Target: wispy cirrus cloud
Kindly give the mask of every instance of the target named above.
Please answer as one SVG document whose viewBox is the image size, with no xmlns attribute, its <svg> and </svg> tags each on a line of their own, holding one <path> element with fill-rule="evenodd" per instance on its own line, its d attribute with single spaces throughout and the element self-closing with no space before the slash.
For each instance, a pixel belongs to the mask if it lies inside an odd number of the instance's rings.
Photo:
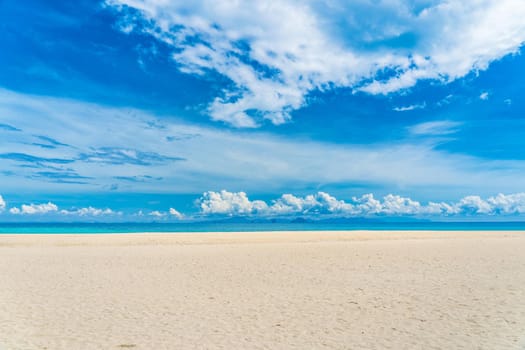
<svg viewBox="0 0 525 350">
<path fill-rule="evenodd" d="M 147 175 L 142 175 L 138 176 L 117 176 L 113 177 L 117 180 L 135 183 L 141 183 L 148 182 L 153 180 L 157 181 L 160 181 L 164 178 L 160 177 L 155 177 Z"/>
<path fill-rule="evenodd" d="M 516 192 L 525 185 L 520 175 L 525 171 L 525 163 L 518 160 L 505 161 L 484 159 L 436 150 L 432 143 L 422 143 L 413 137 L 393 143 L 376 144 L 365 147 L 358 145 L 322 142 L 271 135 L 260 132 L 229 132 L 182 122 L 174 118 L 160 118 L 147 112 L 125 108 L 113 108 L 69 100 L 27 95 L 0 90 L 0 121 L 23 131 L 13 138 L 6 136 L 0 144 L 0 159 L 3 188 L 67 192 L 74 191 L 108 190 L 146 192 L 201 193 L 212 187 L 251 191 L 263 188 L 270 193 L 305 190 L 322 186 L 353 186 L 361 183 L 373 191 L 382 188 L 427 189 L 435 193 L 446 191 L 455 194 L 460 187 L 463 193 Z M 459 128 L 458 121 L 435 121 L 412 126 L 412 136 L 425 136 L 446 135 Z M 34 135 L 42 135 L 70 146 L 46 149 L 31 144 Z M 200 135 L 176 139 L 169 139 L 174 135 Z M 155 129 L 144 127 L 152 124 L 164 126 Z"/>
<path fill-rule="evenodd" d="M 461 122 L 458 122 L 446 120 L 442 120 L 440 121 L 432 121 L 420 123 L 409 127 L 409 131 L 412 135 L 421 136 L 437 136 L 450 135 L 458 132 L 459 128 L 462 124 Z"/>
<path fill-rule="evenodd" d="M 170 215 L 178 219 L 183 219 L 185 216 L 177 210 L 173 208 L 169 208 L 169 212 L 168 210 L 169 215 Z"/>
<path fill-rule="evenodd" d="M 46 136 L 38 135 L 34 135 L 38 140 L 38 142 L 33 142 L 32 145 L 38 146 L 49 149 L 60 147 L 69 147 L 69 145 L 60 142 L 52 138 Z"/>
<path fill-rule="evenodd" d="M 394 107 L 393 110 L 397 112 L 402 112 L 415 110 L 419 109 L 423 109 L 426 107 L 426 103 L 424 102 L 425 103 L 405 106 Z"/>
<path fill-rule="evenodd" d="M 78 174 L 70 169 L 57 169 L 52 171 L 37 171 L 28 176 L 31 178 L 42 179 L 43 181 L 59 183 L 68 184 L 88 184 L 92 177 L 84 176 Z"/>
<path fill-rule="evenodd" d="M 122 212 L 116 212 L 109 208 L 102 209 L 89 206 L 89 207 L 82 208 L 69 210 L 60 210 L 60 214 L 71 216 L 87 217 L 108 216 L 122 215 Z"/>
<path fill-rule="evenodd" d="M 103 163 L 117 165 L 130 164 L 146 166 L 175 161 L 182 161 L 187 159 L 179 157 L 174 157 L 162 155 L 155 152 L 143 152 L 135 149 L 114 147 L 101 147 L 103 148 L 94 149 L 88 153 L 81 153 L 78 158 L 79 160 L 90 163 Z"/>
<path fill-rule="evenodd" d="M 278 1 L 237 2 L 202 0 L 196 1 L 106 0 L 107 4 L 117 9 L 121 15 L 119 26 L 124 33 L 136 31 L 148 34 L 172 47 L 172 60 L 187 74 L 204 75 L 212 71 L 227 77 L 231 82 L 208 106 L 207 111 L 212 119 L 238 127 L 257 127 L 264 119 L 278 125 L 289 120 L 292 112 L 306 105 L 306 97 L 311 91 L 346 87 L 372 94 L 387 94 L 412 87 L 419 81 L 431 79 L 446 83 L 465 76 L 472 72 L 486 69 L 491 62 L 509 54 L 518 52 L 525 39 L 525 8 L 520 0 L 498 0 L 466 2 L 432 1 L 407 1 L 351 2 L 339 0 L 333 1 Z"/>
</svg>

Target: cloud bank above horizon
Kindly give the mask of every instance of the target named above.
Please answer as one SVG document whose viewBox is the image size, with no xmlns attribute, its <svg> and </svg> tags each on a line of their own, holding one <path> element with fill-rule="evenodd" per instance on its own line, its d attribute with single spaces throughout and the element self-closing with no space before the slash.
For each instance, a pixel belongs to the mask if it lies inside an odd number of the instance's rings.
<svg viewBox="0 0 525 350">
<path fill-rule="evenodd" d="M 303 215 L 307 216 L 332 215 L 355 217 L 384 216 L 452 216 L 485 215 L 489 216 L 525 214 L 525 193 L 501 194 L 484 199 L 476 195 L 467 196 L 456 202 L 430 202 L 423 204 L 410 198 L 392 194 L 388 194 L 381 199 L 376 199 L 372 193 L 365 194 L 360 197 L 354 197 L 349 201 L 340 200 L 329 194 L 324 192 L 299 197 L 291 194 L 285 194 L 269 203 L 259 200 L 250 200 L 245 192 L 234 193 L 223 190 L 219 192 L 208 191 L 197 201 L 202 215 L 251 216 L 270 216 Z"/>
<path fill-rule="evenodd" d="M 499 194 L 484 199 L 476 195 L 467 196 L 456 202 L 432 202 L 422 203 L 407 197 L 389 194 L 377 200 L 371 192 L 358 197 L 352 197 L 350 201 L 341 200 L 325 192 L 319 192 L 301 197 L 286 193 L 269 202 L 261 200 L 250 200 L 245 192 L 231 192 L 224 190 L 218 192 L 208 191 L 194 201 L 196 210 L 184 214 L 172 207 L 164 211 L 143 208 L 137 212 L 116 211 L 109 208 L 102 209 L 93 207 L 62 209 L 52 202 L 36 204 L 32 203 L 9 207 L 4 201 L 0 209 L 0 217 L 19 217 L 29 219 L 33 217 L 81 221 L 87 219 L 95 219 L 99 221 L 153 221 L 176 222 L 181 220 L 196 221 L 225 217 L 270 218 L 293 218 L 300 217 L 320 219 L 327 218 L 355 218 L 408 217 L 434 219 L 459 218 L 473 217 L 494 218 L 522 217 L 525 213 L 525 193 Z"/>
<path fill-rule="evenodd" d="M 390 0 L 373 2 L 359 1 L 264 1 L 248 2 L 199 0 L 190 3 L 184 1 L 132 0 L 106 0 L 107 6 L 114 7 L 121 15 L 118 26 L 125 33 L 137 32 L 151 36 L 172 48 L 171 58 L 183 73 L 202 76 L 211 71 L 226 77 L 230 82 L 207 107 L 207 112 L 213 120 L 220 121 L 236 127 L 258 127 L 264 119 L 278 125 L 289 121 L 293 112 L 308 104 L 308 93 L 340 88 L 371 94 L 388 94 L 414 87 L 419 81 L 433 80 L 444 84 L 488 68 L 492 62 L 512 53 L 517 53 L 525 40 L 525 8 L 520 0 L 496 0 L 457 2 L 421 0 L 415 1 Z"/>
</svg>

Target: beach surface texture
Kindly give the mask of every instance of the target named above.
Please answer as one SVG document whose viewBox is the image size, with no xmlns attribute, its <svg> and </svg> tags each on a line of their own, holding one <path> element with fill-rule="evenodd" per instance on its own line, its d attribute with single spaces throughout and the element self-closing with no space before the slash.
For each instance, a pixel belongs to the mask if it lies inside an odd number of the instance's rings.
<svg viewBox="0 0 525 350">
<path fill-rule="evenodd" d="M 0 350 L 43 349 L 396 349 L 525 349 L 525 232 L 374 232 L 354 231 L 350 232 L 302 232 L 240 233 L 50 235 L 0 235 Z"/>
</svg>

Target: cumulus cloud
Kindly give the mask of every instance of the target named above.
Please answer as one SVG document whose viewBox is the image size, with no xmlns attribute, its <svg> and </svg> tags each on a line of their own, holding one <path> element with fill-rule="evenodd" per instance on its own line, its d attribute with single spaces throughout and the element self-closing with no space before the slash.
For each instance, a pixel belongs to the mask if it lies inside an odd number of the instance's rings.
<svg viewBox="0 0 525 350">
<path fill-rule="evenodd" d="M 482 100 L 488 100 L 489 98 L 489 93 L 487 92 L 482 92 L 479 97 Z"/>
<path fill-rule="evenodd" d="M 265 202 L 260 200 L 250 201 L 245 192 L 238 192 L 234 193 L 223 190 L 218 192 L 211 191 L 205 192 L 198 202 L 200 209 L 203 214 L 221 214 L 233 216 L 255 214 L 259 212 L 265 212 L 268 207 Z"/>
<path fill-rule="evenodd" d="M 4 211 L 6 207 L 6 203 L 1 195 L 0 196 L 0 212 Z"/>
<path fill-rule="evenodd" d="M 37 214 L 44 214 L 52 212 L 58 212 L 58 207 L 54 203 L 48 202 L 49 203 L 37 204 L 23 204 L 20 208 L 14 207 L 9 210 L 10 213 L 15 215 L 22 214 L 32 215 Z"/>
<path fill-rule="evenodd" d="M 91 206 L 83 208 L 67 210 L 65 209 L 59 210 L 59 207 L 55 204 L 51 202 L 46 203 L 38 204 L 23 204 L 19 207 L 13 207 L 9 209 L 9 212 L 14 215 L 34 215 L 53 214 L 65 216 L 90 217 L 94 217 L 112 215 L 121 215 L 121 212 L 116 212 L 109 208 L 103 209 L 96 208 Z"/>
<path fill-rule="evenodd" d="M 154 218 L 159 219 L 165 219 L 174 218 L 180 220 L 184 218 L 184 215 L 175 209 L 173 208 L 169 208 L 168 212 L 164 211 L 154 210 L 149 212 L 147 215 Z M 142 210 L 137 214 L 135 215 L 139 216 L 143 216 L 144 215 Z"/>
<path fill-rule="evenodd" d="M 515 194 L 506 195 L 502 194 L 499 194 L 496 196 L 488 198 L 487 203 L 490 207 L 492 212 L 496 214 L 516 214 L 525 213 L 525 193 L 517 193 Z"/>
<path fill-rule="evenodd" d="M 274 201 L 272 205 L 268 208 L 268 212 L 272 214 L 286 214 L 293 213 L 312 214 L 339 213 L 343 213 L 351 209 L 351 205 L 337 199 L 327 193 L 319 192 L 314 195 L 308 195 L 302 198 L 289 194 L 284 194 L 278 199 Z"/>
<path fill-rule="evenodd" d="M 484 199 L 479 196 L 467 196 L 454 203 L 440 202 L 441 203 L 431 202 L 423 204 L 410 198 L 397 195 L 389 194 L 380 199 L 376 199 L 373 194 L 366 194 L 360 197 L 353 197 L 351 201 L 347 202 L 338 199 L 325 192 L 320 192 L 302 197 L 295 196 L 291 194 L 285 194 L 270 203 L 258 200 L 251 201 L 244 192 L 229 192 L 224 190 L 219 192 L 208 191 L 196 202 L 200 205 L 201 214 L 210 215 L 245 216 L 275 216 L 298 215 L 312 216 L 321 215 L 336 215 L 354 217 L 383 216 L 439 216 L 506 215 L 525 214 L 525 193 L 519 193 L 506 195 L 502 194 Z"/>
<path fill-rule="evenodd" d="M 480 196 L 476 196 L 468 196 L 461 199 L 455 206 L 459 212 L 467 214 L 488 214 L 492 212 L 492 207 L 484 200 Z"/>
<path fill-rule="evenodd" d="M 223 1 L 201 0 L 189 2 L 180 0 L 168 1 L 144 0 L 106 0 L 107 4 L 121 12 L 119 24 L 122 31 L 128 34 L 134 30 L 149 34 L 171 46 L 173 50 L 172 57 L 183 73 L 203 75 L 212 70 L 230 79 L 232 84 L 210 103 L 208 110 L 211 117 L 238 127 L 256 127 L 263 118 L 277 125 L 290 119 L 290 113 L 306 104 L 306 96 L 311 91 L 347 87 L 373 94 L 386 94 L 412 87 L 420 80 L 431 79 L 446 83 L 465 76 L 471 72 L 487 69 L 491 62 L 509 54 L 518 52 L 525 39 L 525 7 L 521 0 L 451 1 L 414 1 L 399 0 L 370 2 L 335 0 L 327 1 L 299 0 L 267 1 Z"/>
<path fill-rule="evenodd" d="M 420 203 L 409 198 L 402 197 L 398 195 L 388 194 L 390 195 L 385 196 L 382 203 L 381 212 L 388 215 L 410 215 L 417 214 L 421 213 L 421 207 Z"/>
</svg>

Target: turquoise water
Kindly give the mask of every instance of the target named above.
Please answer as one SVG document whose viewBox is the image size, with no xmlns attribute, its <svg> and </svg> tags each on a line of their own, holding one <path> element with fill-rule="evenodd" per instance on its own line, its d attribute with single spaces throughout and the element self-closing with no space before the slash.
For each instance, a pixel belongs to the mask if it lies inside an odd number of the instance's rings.
<svg viewBox="0 0 525 350">
<path fill-rule="evenodd" d="M 0 223 L 0 234 L 13 233 L 22 233 L 26 234 L 37 233 L 63 234 L 68 233 L 123 233 L 146 232 L 225 232 L 246 231 L 250 232 L 265 231 L 295 231 L 310 230 L 314 231 L 329 230 L 440 230 L 444 231 L 459 230 L 525 230 L 525 222 L 407 222 L 341 223 L 319 223 L 315 222 L 293 223 L 242 223 L 220 222 L 195 222 L 191 223 L 60 223 Z"/>
</svg>

